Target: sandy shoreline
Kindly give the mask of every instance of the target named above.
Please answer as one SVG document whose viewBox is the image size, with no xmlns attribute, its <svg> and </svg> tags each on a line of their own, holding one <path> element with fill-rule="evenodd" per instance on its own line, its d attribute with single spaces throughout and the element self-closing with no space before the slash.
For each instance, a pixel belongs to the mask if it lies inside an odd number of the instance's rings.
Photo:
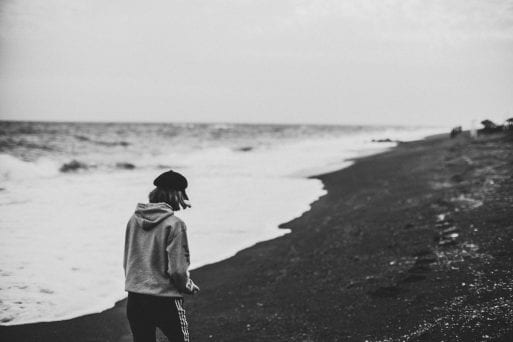
<svg viewBox="0 0 513 342">
<path fill-rule="evenodd" d="M 192 341 L 361 341 L 365 340 L 472 341 L 486 340 L 503 341 L 513 340 L 513 275 L 511 269 L 513 258 L 513 141 L 510 137 L 496 136 L 472 141 L 464 137 L 454 140 L 440 138 L 403 144 L 388 152 L 360 159 L 349 168 L 319 176 L 329 193 L 313 204 L 310 211 L 283 226 L 292 229 L 292 233 L 245 249 L 229 259 L 194 270 L 192 275 L 202 288 L 201 295 L 186 301 Z M 123 300 L 104 312 L 64 321 L 0 327 L 0 340 L 8 341 L 131 341 Z"/>
</svg>

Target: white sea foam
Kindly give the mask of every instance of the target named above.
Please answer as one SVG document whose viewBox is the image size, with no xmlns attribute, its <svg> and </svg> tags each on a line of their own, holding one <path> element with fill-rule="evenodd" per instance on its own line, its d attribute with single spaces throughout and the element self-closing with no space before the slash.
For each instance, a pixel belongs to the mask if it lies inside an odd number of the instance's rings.
<svg viewBox="0 0 513 342">
<path fill-rule="evenodd" d="M 286 234 L 289 230 L 276 228 L 279 224 L 289 220 L 309 209 L 309 204 L 325 193 L 319 180 L 304 177 L 322 171 L 329 171 L 350 165 L 347 159 L 376 152 L 395 145 L 393 143 L 373 144 L 368 132 L 344 137 L 321 137 L 258 145 L 248 153 L 223 145 L 206 148 L 176 148 L 169 152 L 162 150 L 157 153 L 142 154 L 132 162 L 138 167 L 134 170 L 123 170 L 99 168 L 91 172 L 64 174 L 58 172 L 62 156 L 56 161 L 38 158 L 33 162 L 26 162 L 8 155 L 0 155 L 0 166 L 4 190 L 0 191 L 0 236 L 0 296 L 0 323 L 6 325 L 65 319 L 106 309 L 125 296 L 123 288 L 122 251 L 125 225 L 137 202 L 145 202 L 147 193 L 151 190 L 151 181 L 161 170 L 156 170 L 156 165 L 170 165 L 188 176 L 190 183 L 189 194 L 194 208 L 178 213 L 188 225 L 191 250 L 192 266 L 196 267 L 228 257 L 240 250 L 257 242 Z M 412 132 L 394 131 L 379 134 L 395 139 L 417 138 L 431 132 L 417 130 Z M 96 163 L 113 164 L 112 158 L 128 159 L 127 151 L 122 150 L 114 155 L 103 154 L 99 160 L 98 153 L 94 154 Z M 230 129 L 230 125 L 215 128 Z M 92 158 L 91 154 L 80 157 Z"/>
<path fill-rule="evenodd" d="M 57 175 L 59 173 L 58 164 L 53 161 L 46 158 L 41 158 L 34 162 L 26 162 L 8 154 L 0 154 L 0 181 L 25 179 L 30 178 L 34 178 L 49 177 Z"/>
</svg>

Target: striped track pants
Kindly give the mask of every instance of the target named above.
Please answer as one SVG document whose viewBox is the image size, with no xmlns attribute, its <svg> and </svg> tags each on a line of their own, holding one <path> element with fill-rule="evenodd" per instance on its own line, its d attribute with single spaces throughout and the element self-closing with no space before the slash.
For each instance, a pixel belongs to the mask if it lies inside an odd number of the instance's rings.
<svg viewBox="0 0 513 342">
<path fill-rule="evenodd" d="M 134 342 L 156 342 L 156 328 L 159 328 L 169 340 L 171 342 L 189 342 L 188 326 L 182 298 L 177 298 L 163 297 L 129 292 L 127 303 L 127 315 L 131 330 L 134 338 Z"/>
</svg>

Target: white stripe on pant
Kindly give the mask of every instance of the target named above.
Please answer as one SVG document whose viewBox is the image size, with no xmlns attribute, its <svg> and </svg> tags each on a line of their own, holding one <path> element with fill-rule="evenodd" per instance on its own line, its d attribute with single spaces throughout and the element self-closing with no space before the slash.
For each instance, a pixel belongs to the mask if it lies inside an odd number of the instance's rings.
<svg viewBox="0 0 513 342">
<path fill-rule="evenodd" d="M 189 342 L 188 325 L 185 314 L 185 310 L 183 308 L 181 304 L 180 299 L 175 299 L 175 305 L 176 305 L 180 320 L 181 325 L 181 329 L 184 336 L 184 342 Z"/>
</svg>

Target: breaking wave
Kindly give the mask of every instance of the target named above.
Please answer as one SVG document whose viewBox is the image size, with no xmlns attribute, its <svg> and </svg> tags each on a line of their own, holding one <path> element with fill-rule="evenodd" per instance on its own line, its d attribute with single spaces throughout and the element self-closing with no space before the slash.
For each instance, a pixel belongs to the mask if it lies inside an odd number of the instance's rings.
<svg viewBox="0 0 513 342">
<path fill-rule="evenodd" d="M 59 166 L 53 161 L 47 158 L 41 158 L 33 162 L 24 161 L 8 154 L 0 154 L 0 178 L 3 180 L 17 180 L 31 178 L 51 177 L 59 174 Z"/>
</svg>

